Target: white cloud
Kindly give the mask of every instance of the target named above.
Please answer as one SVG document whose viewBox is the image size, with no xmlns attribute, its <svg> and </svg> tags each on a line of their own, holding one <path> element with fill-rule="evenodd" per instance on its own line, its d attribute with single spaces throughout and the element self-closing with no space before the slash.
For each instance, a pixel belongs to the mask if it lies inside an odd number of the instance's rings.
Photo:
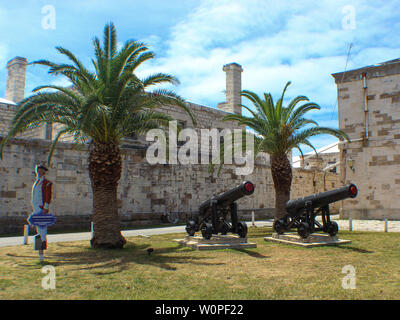
<svg viewBox="0 0 400 320">
<path fill-rule="evenodd" d="M 289 79 L 292 83 L 287 92 L 287 98 L 292 98 L 300 94 L 305 95 L 322 106 L 322 111 L 313 114 L 321 125 L 337 127 L 336 114 L 336 87 L 331 74 L 337 72 L 344 71 L 349 45 L 353 43 L 347 70 L 389 60 L 400 56 L 400 42 L 387 41 L 390 36 L 390 26 L 399 26 L 399 20 L 395 10 L 397 1 L 381 3 L 367 3 L 363 1 L 352 1 L 355 10 L 356 30 L 343 30 L 342 23 L 344 15 L 342 9 L 349 1 L 304 1 L 300 3 L 253 0 L 239 1 L 226 0 L 218 1 L 205 0 L 190 14 L 173 27 L 169 37 L 163 44 L 168 48 L 166 54 L 144 69 L 144 73 L 159 71 L 172 73 L 180 79 L 182 84 L 175 90 L 190 101 L 215 107 L 218 102 L 224 101 L 225 77 L 222 66 L 227 63 L 236 62 L 242 65 L 244 71 L 242 75 L 242 87 L 259 93 L 271 92 L 276 100 Z M 324 137 L 313 138 L 317 146 L 331 142 L 336 138 Z M 399 35 L 392 30 L 393 39 L 399 39 Z"/>
<path fill-rule="evenodd" d="M 181 80 L 182 85 L 176 89 L 181 95 L 192 101 L 213 106 L 225 98 L 221 93 L 225 88 L 223 65 L 232 62 L 240 63 L 243 67 L 243 87 L 260 93 L 269 92 L 279 96 L 287 80 L 292 80 L 292 85 L 288 91 L 288 95 L 293 96 L 303 93 L 322 105 L 325 112 L 329 112 L 336 102 L 336 88 L 331 73 L 344 71 L 348 46 L 353 41 L 353 51 L 347 69 L 358 67 L 390 59 L 400 55 L 400 46 L 393 48 L 379 45 L 373 41 L 380 36 L 384 38 L 385 22 L 394 15 L 389 2 L 378 13 L 374 5 L 366 4 L 361 1 L 353 1 L 357 22 L 357 30 L 344 30 L 341 25 L 343 17 L 342 8 L 348 1 L 321 1 L 318 5 L 313 1 L 304 1 L 300 4 L 295 3 L 252 0 L 240 1 L 215 1 L 205 0 L 190 14 L 172 28 L 170 36 L 165 42 L 167 49 L 166 54 L 143 69 L 144 73 L 162 71 L 174 74 Z M 369 25 L 365 20 L 372 20 L 375 25 Z M 369 47 L 365 47 L 365 42 L 370 39 Z"/>
<path fill-rule="evenodd" d="M 6 69 L 6 65 L 8 61 L 7 62 L 8 50 L 8 46 L 6 44 L 2 43 L 0 43 L 0 70 Z"/>
<path fill-rule="evenodd" d="M 353 43 L 347 70 L 377 63 L 400 57 L 400 22 L 398 10 L 398 0 L 370 2 L 359 0 L 322 0 L 318 2 L 307 0 L 299 2 L 291 1 L 247 0 L 203 0 L 187 16 L 170 16 L 168 21 L 177 21 L 173 28 L 160 30 L 155 27 L 146 30 L 145 37 L 140 40 L 148 44 L 156 54 L 156 58 L 139 69 L 139 76 L 144 76 L 156 72 L 170 73 L 178 77 L 182 84 L 174 89 L 189 101 L 214 107 L 220 102 L 224 101 L 225 75 L 222 68 L 225 63 L 237 62 L 243 66 L 242 81 L 243 89 L 249 89 L 258 93 L 271 92 L 277 100 L 288 80 L 293 81 L 287 92 L 288 100 L 302 93 L 322 106 L 321 112 L 312 114 L 321 125 L 335 126 L 332 117 L 336 102 L 336 87 L 331 73 L 344 71 L 349 44 Z M 169 15 L 180 15 L 181 11 L 175 9 L 176 3 L 161 4 L 169 12 L 162 15 L 149 15 L 151 5 L 142 4 L 146 10 L 138 12 L 141 19 L 164 19 Z M 344 5 L 353 5 L 355 10 L 356 30 L 346 30 L 342 28 L 343 10 Z M 98 6 L 93 7 L 93 1 L 87 1 L 78 10 L 95 10 L 97 15 L 115 11 L 104 7 L 106 2 L 102 1 Z M 2 47 L 0 42 L 0 68 L 4 68 L 6 61 L 1 62 L 7 55 L 7 47 Z M 44 75 L 38 73 L 36 77 L 31 73 L 29 83 L 43 83 Z M 131 38 L 136 32 L 129 30 L 129 36 L 124 28 L 123 35 L 119 40 Z M 119 25 L 123 26 L 128 12 L 124 11 L 119 18 Z M 25 14 L 32 19 L 32 11 Z M 0 19 L 3 14 L 0 7 Z M 154 24 L 164 26 L 168 24 Z"/>
<path fill-rule="evenodd" d="M 4 43 L 0 43 L 0 76 L 1 74 L 0 83 L 0 97 L 4 97 L 5 96 L 6 78 L 7 73 L 6 66 L 8 61 L 7 56 L 8 58 L 8 46 Z"/>
<path fill-rule="evenodd" d="M 141 41 L 144 42 L 145 45 L 149 46 L 149 47 L 152 51 L 156 52 L 160 49 L 161 43 L 162 45 L 161 39 L 159 36 L 155 35 L 151 35 Z"/>
</svg>

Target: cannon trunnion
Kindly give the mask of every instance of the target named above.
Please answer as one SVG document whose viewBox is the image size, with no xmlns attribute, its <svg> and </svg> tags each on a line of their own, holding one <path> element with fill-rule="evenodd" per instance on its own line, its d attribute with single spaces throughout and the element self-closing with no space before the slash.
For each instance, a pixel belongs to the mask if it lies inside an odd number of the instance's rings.
<svg viewBox="0 0 400 320">
<path fill-rule="evenodd" d="M 340 188 L 301 198 L 290 200 L 286 203 L 286 215 L 274 222 L 273 227 L 276 233 L 281 234 L 293 228 L 297 228 L 298 235 L 303 238 L 307 238 L 310 234 L 318 231 L 322 231 L 329 234 L 331 236 L 335 236 L 339 230 L 338 225 L 336 222 L 330 220 L 329 204 L 349 198 L 355 198 L 358 193 L 357 187 L 353 183 Z M 322 224 L 315 220 L 315 217 L 320 213 L 322 217 Z"/>
<path fill-rule="evenodd" d="M 189 236 L 193 236 L 197 231 L 201 231 L 203 238 L 210 239 L 213 234 L 219 234 L 225 235 L 229 232 L 237 234 L 244 239 L 247 234 L 247 226 L 245 222 L 239 222 L 237 215 L 237 205 L 236 201 L 242 197 L 250 195 L 254 193 L 254 185 L 249 181 L 245 181 L 239 185 L 225 192 L 213 196 L 200 204 L 198 213 L 194 215 L 187 222 L 186 230 Z M 230 222 L 227 220 L 230 216 Z"/>
</svg>

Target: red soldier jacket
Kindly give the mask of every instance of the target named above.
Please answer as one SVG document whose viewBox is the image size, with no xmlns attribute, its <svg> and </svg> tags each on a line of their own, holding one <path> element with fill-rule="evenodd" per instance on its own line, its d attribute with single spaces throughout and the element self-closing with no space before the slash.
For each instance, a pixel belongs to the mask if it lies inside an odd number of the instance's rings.
<svg viewBox="0 0 400 320">
<path fill-rule="evenodd" d="M 48 207 L 51 201 L 52 193 L 52 182 L 44 178 L 43 182 L 42 183 L 42 191 L 43 205 L 39 207 L 42 209 L 48 209 Z"/>
</svg>

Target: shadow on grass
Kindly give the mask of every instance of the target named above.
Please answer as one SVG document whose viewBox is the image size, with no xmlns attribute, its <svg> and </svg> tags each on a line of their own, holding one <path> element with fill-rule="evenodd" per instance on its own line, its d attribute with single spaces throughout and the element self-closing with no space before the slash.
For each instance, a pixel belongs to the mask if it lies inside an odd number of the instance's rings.
<svg viewBox="0 0 400 320">
<path fill-rule="evenodd" d="M 273 232 L 272 228 L 268 228 L 262 227 L 262 230 L 261 228 L 259 229 L 254 228 L 250 229 L 252 231 L 248 233 L 248 238 L 263 238 L 269 236 L 270 236 L 274 233 Z"/>
<path fill-rule="evenodd" d="M 33 255 L 19 255 L 11 253 L 7 253 L 4 255 L 10 257 L 14 258 L 18 258 L 29 259 L 29 262 L 31 263 L 18 263 L 18 266 L 26 268 L 32 268 L 36 269 L 39 266 L 43 266 L 47 264 L 48 264 L 46 259 L 42 262 L 39 261 L 39 257 L 36 251 L 35 251 L 31 254 Z"/>
<path fill-rule="evenodd" d="M 360 253 L 374 253 L 374 251 L 370 251 L 365 249 L 349 246 L 343 245 L 345 246 L 342 246 L 338 245 L 340 246 L 335 246 L 335 247 L 340 249 L 349 250 Z"/>
<path fill-rule="evenodd" d="M 165 270 L 174 271 L 178 269 L 173 264 L 192 264 L 207 266 L 224 265 L 227 263 L 207 262 L 204 257 L 198 259 L 192 256 L 182 255 L 186 250 L 180 245 L 171 246 L 158 248 L 154 246 L 153 251 L 149 256 L 147 249 L 151 247 L 149 244 L 140 244 L 134 245 L 128 243 L 123 249 L 119 250 L 96 249 L 72 244 L 57 245 L 64 248 L 73 247 L 82 249 L 78 251 L 52 252 L 45 254 L 46 262 L 54 266 L 69 266 L 77 267 L 72 270 L 92 270 L 95 275 L 103 275 L 117 273 L 129 269 L 132 265 L 136 264 L 154 266 Z M 16 258 L 33 258 L 32 256 L 13 254 L 8 253 L 8 256 Z M 22 264 L 20 262 L 18 266 L 31 267 L 35 265 Z M 104 271 L 98 269 L 106 269 Z"/>
<path fill-rule="evenodd" d="M 266 256 L 261 254 L 257 252 L 252 251 L 247 249 L 231 249 L 237 251 L 242 252 L 252 257 L 261 259 L 270 258 L 270 256 Z"/>
<path fill-rule="evenodd" d="M 65 242 L 67 243 L 61 242 L 57 242 L 57 246 L 62 247 L 78 248 L 82 248 L 82 246 L 80 245 L 75 245 L 71 243 Z"/>
</svg>

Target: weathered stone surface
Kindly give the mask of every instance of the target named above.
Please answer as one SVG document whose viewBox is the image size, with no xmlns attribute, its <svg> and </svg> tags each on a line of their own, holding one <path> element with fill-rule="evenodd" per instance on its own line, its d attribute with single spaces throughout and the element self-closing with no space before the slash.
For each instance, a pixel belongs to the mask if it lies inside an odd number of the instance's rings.
<svg viewBox="0 0 400 320">
<path fill-rule="evenodd" d="M 343 73 L 333 75 L 337 82 L 338 94 L 344 87 L 349 95 L 349 99 L 344 100 L 339 97 L 338 105 L 339 117 L 339 128 L 347 132 L 354 142 L 343 144 L 341 158 L 340 179 L 342 185 L 351 181 L 357 185 L 359 190 L 358 198 L 351 200 L 342 201 L 342 217 L 381 219 L 385 218 L 394 219 L 400 219 L 400 187 L 397 181 L 400 175 L 400 116 L 399 101 L 400 93 L 398 84 L 400 80 L 400 61 L 391 61 L 390 63 L 367 67 Z M 362 73 L 366 73 L 366 94 L 363 88 Z M 368 112 L 364 113 L 365 105 L 365 94 L 367 98 L 367 106 Z M 348 165 L 351 158 L 352 168 Z M 368 131 L 368 139 L 366 139 L 366 131 Z M 338 79 L 344 79 L 343 83 Z"/>
<path fill-rule="evenodd" d="M 0 198 L 16 198 L 16 191 L 0 191 Z"/>
<path fill-rule="evenodd" d="M 7 72 L 8 70 L 7 79 L 7 83 L 5 95 L 6 99 L 17 103 L 24 99 L 25 81 L 26 65 L 27 67 L 28 62 L 26 58 L 20 57 L 16 57 L 7 63 Z"/>
<path fill-rule="evenodd" d="M 278 234 L 274 233 L 271 237 L 265 237 L 264 240 L 267 241 L 277 242 L 279 243 L 293 245 L 310 248 L 314 247 L 330 245 L 348 244 L 352 242 L 351 240 L 346 240 L 340 239 L 336 236 L 330 236 L 326 234 L 312 234 L 308 237 L 304 239 L 298 235 L 294 233 Z"/>
<path fill-rule="evenodd" d="M 121 217 L 121 225 L 159 223 L 161 215 L 166 212 L 178 213 L 181 221 L 185 219 L 186 215 L 197 211 L 199 204 L 212 195 L 229 189 L 245 180 L 250 180 L 257 186 L 253 196 L 239 200 L 239 213 L 247 219 L 251 219 L 251 211 L 255 212 L 256 220 L 273 217 L 274 189 L 269 164 L 269 156 L 264 154 L 257 158 L 253 173 L 247 176 L 236 175 L 234 165 L 224 166 L 219 176 L 208 173 L 208 164 L 193 164 L 189 165 L 175 164 L 166 164 L 150 165 L 146 160 L 146 146 L 150 144 L 142 137 L 124 139 L 122 146 L 122 174 L 119 183 L 117 206 Z M 31 212 L 31 187 L 35 180 L 34 168 L 37 163 L 46 161 L 51 142 L 45 138 L 54 138 L 62 126 L 54 124 L 51 130 L 46 131 L 52 135 L 47 137 L 45 126 L 30 130 L 15 139 L 11 139 L 5 149 L 3 160 L 0 160 L 0 201 L 0 217 L 12 217 Z M 49 210 L 57 216 L 69 216 L 73 220 L 76 216 L 76 226 L 80 227 L 81 216 L 90 217 L 92 210 L 92 195 L 88 172 L 88 157 L 87 146 L 78 148 L 71 143 L 73 136 L 64 136 L 57 145 L 47 177 L 53 182 L 53 200 Z M 158 107 L 158 111 L 168 114 L 179 121 L 184 127 L 194 128 L 201 138 L 201 129 L 234 129 L 239 127 L 236 123 L 221 121 L 228 111 L 240 112 L 240 108 L 236 105 L 240 100 L 241 67 L 236 64 L 228 64 L 225 69 L 227 76 L 227 103 L 223 111 L 188 102 L 198 121 L 196 128 L 184 110 L 168 105 Z M 333 182 L 339 176 L 328 173 L 323 175 L 317 174 L 313 171 L 301 171 L 301 179 L 295 169 L 293 176 L 292 197 L 297 197 L 332 188 Z M 16 110 L 14 105 L 0 104 L 0 135 L 5 135 Z M 213 148 L 209 146 L 200 146 L 200 154 L 204 154 Z"/>
<path fill-rule="evenodd" d="M 254 248 L 258 247 L 256 243 L 249 243 L 246 238 L 241 238 L 235 235 L 213 235 L 213 237 L 208 240 L 204 239 L 200 236 L 187 236 L 183 239 L 174 239 L 174 241 L 184 246 L 190 247 L 197 250 L 205 250 L 228 249 L 235 249 Z"/>
<path fill-rule="evenodd" d="M 232 166 L 223 167 L 220 177 L 208 175 L 208 165 L 162 165 L 152 166 L 144 159 L 130 167 L 123 162 L 122 176 L 119 184 L 118 203 L 121 225 L 126 226 L 130 225 L 159 224 L 163 213 L 168 212 L 177 212 L 181 221 L 185 221 L 186 215 L 197 211 L 199 204 L 213 194 L 221 192 L 247 179 L 252 181 L 256 186 L 254 195 L 239 200 L 239 214 L 243 219 L 250 220 L 252 210 L 257 220 L 265 219 L 273 217 L 274 189 L 269 166 L 265 165 L 256 166 L 253 173 L 247 177 L 234 175 Z M 86 164 L 87 150 L 74 150 L 69 142 L 59 143 L 54 155 L 61 154 L 79 159 L 77 169 L 65 168 L 62 157 L 54 157 L 47 176 L 53 183 L 53 200 L 50 206 L 50 211 L 57 216 L 71 216 L 72 221 L 77 217 L 75 226 L 81 228 L 81 216 L 90 217 L 92 212 L 92 193 Z M 0 165 L 7 168 L 7 172 L 0 171 L 0 217 L 18 216 L 22 212 L 31 213 L 31 187 L 35 180 L 33 171 L 35 164 L 46 159 L 49 142 L 35 141 L 23 160 L 14 161 L 14 155 L 22 153 L 30 140 L 12 139 L 5 149 L 4 159 L 0 161 Z M 295 170 L 293 176 L 292 197 L 298 197 L 331 189 L 338 186 L 337 174 L 329 173 L 324 174 L 309 170 Z M 134 156 L 138 150 L 132 149 L 123 149 L 123 155 L 128 158 Z M 140 170 L 143 176 L 139 178 L 131 173 Z M 21 230 L 23 223 L 15 226 L 16 230 Z M 6 230 L 1 223 L 0 234 Z M 9 189 L 14 186 L 14 190 Z M 181 180 L 177 181 L 178 176 Z"/>
<path fill-rule="evenodd" d="M 55 182 L 61 184 L 75 184 L 77 181 L 77 177 L 60 176 L 57 176 Z"/>
</svg>

